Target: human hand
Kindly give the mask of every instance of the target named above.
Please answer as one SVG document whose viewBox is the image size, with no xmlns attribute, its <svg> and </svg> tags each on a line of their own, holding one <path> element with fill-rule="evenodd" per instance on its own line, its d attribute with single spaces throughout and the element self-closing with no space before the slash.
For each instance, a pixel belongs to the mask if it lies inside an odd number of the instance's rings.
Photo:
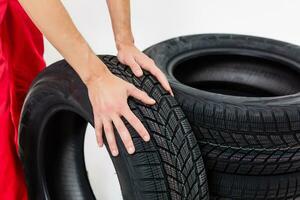
<svg viewBox="0 0 300 200">
<path fill-rule="evenodd" d="M 138 49 L 132 44 L 124 44 L 120 45 L 121 44 L 117 45 L 118 52 L 117 56 L 119 61 L 124 64 L 129 66 L 134 74 L 135 76 L 139 77 L 143 75 L 143 73 L 142 69 L 144 69 L 148 71 L 153 75 L 154 75 L 164 88 L 165 89 L 173 96 L 174 96 L 170 86 L 166 77 L 162 72 L 156 65 L 154 61 L 145 54 Z"/>
<path fill-rule="evenodd" d="M 95 130 L 98 144 L 101 148 L 103 145 L 103 132 L 102 128 L 104 129 L 104 133 L 111 152 L 113 156 L 118 156 L 118 148 L 116 142 L 113 126 L 114 124 L 129 154 L 134 153 L 135 149 L 131 136 L 121 118 L 123 116 L 131 125 L 143 139 L 145 141 L 150 141 L 150 136 L 148 132 L 141 122 L 131 110 L 127 102 L 128 97 L 131 96 L 141 101 L 146 104 L 152 105 L 155 104 L 155 100 L 148 96 L 146 92 L 140 90 L 130 83 L 116 76 L 109 71 L 103 63 L 106 70 L 99 76 L 91 78 L 85 83 L 88 89 L 88 93 L 93 109 Z"/>
</svg>

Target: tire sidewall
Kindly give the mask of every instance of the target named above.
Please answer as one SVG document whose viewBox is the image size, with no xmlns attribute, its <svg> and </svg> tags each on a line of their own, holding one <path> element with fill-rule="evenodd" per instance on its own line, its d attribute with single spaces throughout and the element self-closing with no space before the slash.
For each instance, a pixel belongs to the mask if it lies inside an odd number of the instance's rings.
<svg viewBox="0 0 300 200">
<path fill-rule="evenodd" d="M 92 108 L 87 93 L 87 89 L 77 75 L 73 74 L 76 79 L 68 79 L 63 83 L 57 82 L 55 77 L 48 76 L 48 79 L 39 80 L 39 76 L 33 84 L 26 98 L 30 101 L 25 100 L 25 103 L 22 109 L 22 114 L 21 121 L 19 126 L 20 130 L 19 139 L 19 156 L 22 162 L 26 177 L 26 182 L 28 186 L 29 194 L 28 194 L 31 199 L 48 199 L 50 196 L 48 189 L 45 172 L 44 159 L 44 155 L 45 149 L 44 144 L 46 136 L 43 131 L 45 125 L 54 114 L 60 111 L 70 111 L 75 113 L 85 119 L 87 123 L 94 124 Z M 127 158 L 127 152 L 119 136 L 116 138 L 120 152 L 118 157 L 113 157 L 109 150 L 109 154 L 116 170 L 124 199 L 142 199 L 141 194 L 134 188 L 136 188 L 133 176 L 134 172 L 130 163 Z M 91 188 L 88 182 L 87 183 L 90 191 L 84 191 L 91 196 L 94 196 Z M 104 140 L 105 145 L 108 147 L 107 141 Z M 45 72 L 40 74 L 45 76 Z"/>
<path fill-rule="evenodd" d="M 179 96 L 183 94 L 192 98 L 221 103 L 225 103 L 229 105 L 237 105 L 241 104 L 250 106 L 253 105 L 257 106 L 263 104 L 267 106 L 282 106 L 300 103 L 300 93 L 290 95 L 274 97 L 243 97 L 219 94 L 197 89 L 181 83 L 173 76 L 172 71 L 174 65 L 185 60 L 198 55 L 208 54 L 209 56 L 211 51 L 232 51 L 241 55 L 251 55 L 256 56 L 254 52 L 261 53 L 263 57 L 273 56 L 278 59 L 290 64 L 295 70 L 300 71 L 300 47 L 295 45 L 275 40 L 252 36 L 228 34 L 201 34 L 195 35 L 183 36 L 161 42 L 146 49 L 144 52 L 155 61 L 156 65 L 164 72 L 175 91 Z M 242 53 L 237 52 L 242 50 Z"/>
</svg>

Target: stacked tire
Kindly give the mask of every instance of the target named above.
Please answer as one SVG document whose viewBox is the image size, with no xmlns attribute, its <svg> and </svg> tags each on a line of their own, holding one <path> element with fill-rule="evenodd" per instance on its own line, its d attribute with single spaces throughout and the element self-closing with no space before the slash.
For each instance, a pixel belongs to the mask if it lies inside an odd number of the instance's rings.
<svg viewBox="0 0 300 200">
<path fill-rule="evenodd" d="M 144 52 L 149 55 L 168 77 L 176 97 L 192 126 L 202 153 L 207 172 L 210 195 L 211 199 L 295 199 L 300 198 L 300 47 L 283 42 L 269 39 L 242 35 L 220 34 L 205 34 L 180 37 L 165 41 L 148 48 Z"/>
<path fill-rule="evenodd" d="M 300 199 L 300 47 L 291 44 L 269 39 L 249 36 L 222 34 L 205 34 L 180 37 L 162 42 L 145 50 L 167 76 L 175 94 L 176 100 L 167 93 L 153 76 L 147 72 L 140 78 L 135 77 L 127 66 L 122 65 L 115 56 L 98 56 L 114 74 L 147 92 L 157 103 L 150 107 L 130 97 L 128 102 L 130 107 L 149 131 L 152 137 L 150 142 L 145 143 L 128 123 L 124 121 L 132 136 L 136 150 L 135 155 L 128 155 L 117 133 L 117 142 L 121 153 L 117 158 L 111 157 L 118 176 L 123 198 L 131 200 L 150 199 L 168 200 L 219 199 Z M 30 199 L 96 199 L 89 183 L 84 161 L 83 145 L 87 123 L 94 125 L 92 109 L 88 96 L 87 89 L 77 74 L 66 61 L 62 60 L 46 68 L 34 81 L 24 103 L 19 128 L 19 154 L 24 166 Z"/>
<path fill-rule="evenodd" d="M 84 160 L 84 141 L 87 123 L 94 125 L 92 108 L 88 96 L 87 88 L 78 75 L 64 59 L 53 64 L 40 73 L 33 82 L 24 102 L 19 129 L 19 155 L 23 163 L 29 195 L 29 199 L 82 200 L 92 200 L 96 199 L 89 182 Z M 116 171 L 124 200 L 186 200 L 199 199 L 208 200 L 209 196 L 205 169 L 200 149 L 187 119 L 176 100 L 166 92 L 154 77 L 146 71 L 141 78 L 135 77 L 129 68 L 123 65 L 113 56 L 98 56 L 114 74 L 148 93 L 157 103 L 152 106 L 146 105 L 132 98 L 127 99 L 129 106 L 146 127 L 152 138 L 147 144 L 141 139 L 130 124 L 124 121 L 133 139 L 136 151 L 132 156 L 128 154 L 118 134 L 116 136 L 120 154 L 116 157 L 111 157 Z"/>
</svg>

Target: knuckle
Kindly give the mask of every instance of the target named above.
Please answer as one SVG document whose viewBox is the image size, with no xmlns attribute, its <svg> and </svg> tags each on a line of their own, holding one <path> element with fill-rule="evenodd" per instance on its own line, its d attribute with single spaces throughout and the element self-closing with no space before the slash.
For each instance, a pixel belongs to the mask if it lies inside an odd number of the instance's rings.
<svg viewBox="0 0 300 200">
<path fill-rule="evenodd" d="M 116 144 L 114 139 L 110 139 L 108 140 L 107 138 L 107 141 L 109 145 L 110 149 L 112 149 L 113 150 L 117 148 Z"/>
<path fill-rule="evenodd" d="M 95 134 L 98 139 L 100 135 L 98 130 L 95 130 Z"/>
<path fill-rule="evenodd" d="M 145 99 L 149 100 L 153 99 L 146 93 L 144 93 L 144 95 Z"/>
<path fill-rule="evenodd" d="M 104 126 L 104 130 L 106 135 L 111 134 L 112 134 L 111 128 L 107 126 Z"/>
<path fill-rule="evenodd" d="M 95 132 L 97 137 L 102 135 L 102 130 L 101 132 L 100 128 L 97 128 Z"/>
<path fill-rule="evenodd" d="M 118 129 L 119 134 L 126 134 L 127 132 L 125 127 L 123 126 L 125 125 L 119 124 L 115 124 L 117 131 Z"/>
<path fill-rule="evenodd" d="M 121 113 L 123 109 L 124 103 L 119 103 L 115 105 L 113 110 L 114 110 L 116 114 L 120 114 Z"/>
<path fill-rule="evenodd" d="M 140 92 L 142 94 L 147 94 L 144 90 L 140 88 L 136 88 L 138 92 Z"/>
<path fill-rule="evenodd" d="M 95 121 L 100 115 L 101 109 L 101 107 L 100 106 L 93 106 L 93 111 Z"/>
<path fill-rule="evenodd" d="M 137 121 L 134 115 L 134 114 L 131 113 L 127 118 L 127 120 L 131 122 L 131 124 L 138 122 Z"/>
<path fill-rule="evenodd" d="M 123 127 L 119 130 L 120 134 L 121 134 L 125 136 L 126 138 L 129 134 L 128 131 L 124 128 Z"/>
<path fill-rule="evenodd" d="M 110 113 L 113 109 L 114 111 L 114 107 L 110 105 L 106 105 L 105 107 L 104 105 L 102 109 L 101 109 L 103 113 Z"/>
<path fill-rule="evenodd" d="M 144 126 L 140 120 L 138 120 L 138 125 L 136 126 L 136 130 L 141 134 L 146 134 L 147 132 Z"/>
<path fill-rule="evenodd" d="M 96 137 L 98 141 L 102 139 L 102 135 L 98 133 L 97 135 L 96 133 Z"/>
<path fill-rule="evenodd" d="M 131 67 L 132 69 L 136 70 L 140 68 L 140 67 L 136 62 L 132 62 Z"/>
<path fill-rule="evenodd" d="M 129 84 L 128 89 L 128 91 L 134 93 L 132 92 L 136 92 L 137 88 L 132 84 Z"/>
<path fill-rule="evenodd" d="M 123 54 L 124 53 L 120 53 L 120 51 L 117 55 L 117 57 L 120 62 L 124 62 L 125 58 Z"/>
<path fill-rule="evenodd" d="M 95 127 L 98 127 L 103 125 L 102 120 L 103 114 L 102 116 L 102 111 L 100 110 L 95 113 L 94 114 L 94 119 Z"/>
<path fill-rule="evenodd" d="M 124 135 L 123 142 L 126 146 L 131 146 L 132 142 L 132 140 L 129 134 L 128 133 L 125 137 Z"/>
<path fill-rule="evenodd" d="M 156 67 L 155 62 L 151 59 L 149 59 L 149 64 Z"/>
<path fill-rule="evenodd" d="M 126 64 L 126 63 L 123 57 L 119 56 L 121 57 L 118 57 L 118 59 L 121 63 Z"/>
<path fill-rule="evenodd" d="M 137 126 L 138 126 L 139 122 L 140 123 L 139 119 L 135 118 L 137 117 L 132 117 L 131 119 L 131 123 L 134 127 L 134 125 Z"/>
<path fill-rule="evenodd" d="M 95 116 L 94 118 L 94 125 L 95 131 L 98 127 L 99 129 L 99 123 L 97 118 Z"/>
<path fill-rule="evenodd" d="M 151 98 L 150 97 L 147 93 L 148 92 L 142 91 L 141 91 L 143 96 L 147 98 Z"/>
<path fill-rule="evenodd" d="M 111 150 L 112 149 L 113 150 L 115 148 L 114 141 L 110 139 L 107 139 L 107 142 Z"/>
<path fill-rule="evenodd" d="M 108 143 L 110 147 L 115 147 L 116 146 L 115 141 L 115 139 L 111 138 L 106 138 Z"/>
<path fill-rule="evenodd" d="M 99 114 L 106 111 L 106 110 L 108 106 L 109 105 L 101 104 L 97 109 L 97 113 Z"/>
<path fill-rule="evenodd" d="M 162 78 L 165 83 L 169 88 L 170 86 L 170 85 L 166 77 L 167 76 L 162 75 Z"/>
<path fill-rule="evenodd" d="M 143 127 L 141 126 L 139 127 L 137 127 L 137 132 L 141 135 L 146 135 L 146 133 Z"/>
<path fill-rule="evenodd" d="M 156 76 L 162 80 L 164 80 L 164 76 L 162 72 L 160 70 L 156 70 Z"/>
<path fill-rule="evenodd" d="M 114 104 L 110 103 L 109 104 L 103 105 L 101 109 L 102 112 L 108 114 L 108 113 L 117 112 L 120 108 L 119 109 L 120 105 L 117 103 Z"/>
<path fill-rule="evenodd" d="M 129 108 L 128 104 L 127 100 L 121 103 L 120 104 L 121 109 L 120 114 L 124 115 L 125 113 L 126 115 L 127 109 L 128 106 Z"/>
<path fill-rule="evenodd" d="M 143 97 L 147 97 L 148 95 L 145 91 L 139 90 L 138 89 L 138 93 Z"/>
<path fill-rule="evenodd" d="M 152 75 L 157 76 L 158 76 L 158 71 L 154 68 L 152 68 L 150 72 L 151 72 Z"/>
</svg>

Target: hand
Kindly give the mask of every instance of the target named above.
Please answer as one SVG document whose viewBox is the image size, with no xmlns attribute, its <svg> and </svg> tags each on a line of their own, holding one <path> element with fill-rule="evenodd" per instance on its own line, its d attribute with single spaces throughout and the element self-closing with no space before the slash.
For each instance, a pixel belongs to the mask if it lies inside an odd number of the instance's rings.
<svg viewBox="0 0 300 200">
<path fill-rule="evenodd" d="M 114 133 L 113 124 L 114 124 L 129 154 L 134 153 L 135 149 L 131 136 L 128 131 L 121 118 L 123 116 L 132 126 L 143 139 L 145 141 L 150 141 L 150 136 L 148 132 L 141 122 L 130 109 L 127 102 L 128 97 L 132 96 L 146 104 L 154 105 L 155 100 L 148 96 L 146 92 L 140 90 L 133 85 L 114 75 L 109 71 L 103 63 L 106 70 L 99 76 L 91 78 L 85 83 L 88 89 L 88 94 L 93 108 L 95 129 L 96 133 L 97 141 L 100 147 L 104 146 L 102 137 L 103 133 L 102 128 L 103 128 L 110 150 L 113 156 L 118 156 L 118 150 Z"/>
<path fill-rule="evenodd" d="M 157 79 L 166 90 L 173 96 L 174 96 L 170 86 L 167 79 L 160 69 L 157 67 L 153 60 L 139 50 L 132 44 L 122 44 L 124 45 L 119 45 L 117 46 L 118 50 L 118 52 L 117 56 L 120 62 L 124 64 L 129 66 L 135 75 L 135 76 L 140 77 L 143 73 L 142 69 L 144 69 L 148 71 L 157 78 Z"/>
</svg>

